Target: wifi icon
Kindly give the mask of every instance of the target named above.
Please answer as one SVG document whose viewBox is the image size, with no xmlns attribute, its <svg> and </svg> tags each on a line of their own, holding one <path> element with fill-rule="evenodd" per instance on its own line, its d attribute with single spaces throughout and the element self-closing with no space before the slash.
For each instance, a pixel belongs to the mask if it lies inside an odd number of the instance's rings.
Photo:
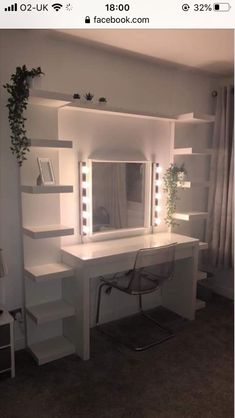
<svg viewBox="0 0 235 418">
<path fill-rule="evenodd" d="M 54 10 L 58 12 L 63 6 L 63 5 L 59 3 L 56 3 L 51 6 L 55 9 Z"/>
</svg>

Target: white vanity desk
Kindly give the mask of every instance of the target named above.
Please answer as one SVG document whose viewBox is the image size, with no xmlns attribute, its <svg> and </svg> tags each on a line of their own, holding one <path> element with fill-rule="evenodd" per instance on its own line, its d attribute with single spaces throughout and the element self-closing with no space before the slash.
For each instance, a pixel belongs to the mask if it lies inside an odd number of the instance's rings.
<svg viewBox="0 0 235 418">
<path fill-rule="evenodd" d="M 176 253 L 176 275 L 175 279 L 166 283 L 162 292 L 161 305 L 171 310 L 188 319 L 193 320 L 195 316 L 197 272 L 198 266 L 198 256 L 199 240 L 194 238 L 171 233 L 158 233 L 118 239 L 74 245 L 62 248 L 62 258 L 65 263 L 75 269 L 75 294 L 73 294 L 73 300 L 76 306 L 76 335 L 72 334 L 72 326 L 71 329 L 71 335 L 66 335 L 74 340 L 76 347 L 76 352 L 83 360 L 90 359 L 90 279 L 98 276 L 125 270 L 132 269 L 137 251 L 142 248 L 155 247 L 177 242 Z"/>
</svg>

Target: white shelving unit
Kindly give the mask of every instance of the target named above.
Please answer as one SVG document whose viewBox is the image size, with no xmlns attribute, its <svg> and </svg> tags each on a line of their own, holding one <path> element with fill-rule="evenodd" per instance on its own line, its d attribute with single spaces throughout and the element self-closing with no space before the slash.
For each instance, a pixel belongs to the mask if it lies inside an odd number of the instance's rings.
<svg viewBox="0 0 235 418">
<path fill-rule="evenodd" d="M 73 276 L 74 272 L 74 270 L 70 267 L 64 264 L 60 263 L 50 263 L 52 264 L 47 264 L 30 267 L 26 267 L 24 270 L 24 273 L 26 277 L 31 279 L 37 282 L 44 282 L 48 280 L 61 279 L 69 278 Z"/>
<path fill-rule="evenodd" d="M 210 182 L 208 181 L 199 182 L 193 181 L 185 181 L 182 183 L 178 182 L 177 187 L 180 188 L 190 189 L 196 187 L 208 187 L 210 186 Z"/>
<path fill-rule="evenodd" d="M 205 308 L 206 304 L 205 301 L 199 300 L 201 299 L 196 299 L 196 310 L 199 310 Z"/>
<path fill-rule="evenodd" d="M 215 116 L 213 115 L 205 114 L 201 114 L 193 112 L 191 113 L 182 114 L 177 116 L 176 117 L 177 122 L 182 123 L 191 123 L 195 124 L 208 123 L 213 123 L 215 119 Z"/>
<path fill-rule="evenodd" d="M 208 213 L 206 212 L 189 212 L 185 213 L 175 213 L 174 215 L 174 219 L 180 220 L 183 221 L 190 221 L 194 219 L 203 219 L 207 218 Z"/>
<path fill-rule="evenodd" d="M 173 150 L 172 154 L 174 163 L 177 157 L 194 158 L 195 156 L 198 158 L 211 157 L 213 150 L 208 148 L 201 148 L 194 144 L 190 147 L 181 148 L 175 146 L 175 137 L 174 135 L 173 144 Z M 177 122 L 180 124 L 204 124 L 213 123 L 216 118 L 212 115 L 206 115 L 195 113 L 186 113 L 188 114 L 177 115 Z M 174 219 L 175 219 L 181 222 L 192 222 L 195 220 L 206 220 L 209 214 L 205 211 L 184 211 L 186 212 L 177 211 L 174 215 Z M 183 189 L 207 188 L 210 186 L 210 181 L 198 181 L 193 179 L 191 180 L 186 180 L 182 183 L 178 182 L 177 187 Z M 207 273 L 203 271 L 198 270 L 198 274 L 197 281 L 207 278 Z M 201 309 L 205 307 L 205 302 L 198 299 L 196 301 L 196 310 Z M 208 244 L 204 242 L 199 242 L 199 252 L 208 249 Z M 177 129 L 177 123 L 176 126 Z"/>
<path fill-rule="evenodd" d="M 65 301 L 63 300 L 55 300 L 55 301 L 39 304 L 40 305 L 28 306 L 26 309 L 28 314 L 33 320 L 37 325 L 40 325 L 47 322 L 54 321 L 58 319 L 61 319 L 69 317 L 74 315 L 75 313 L 75 308 Z"/>
<path fill-rule="evenodd" d="M 65 139 L 38 139 L 43 137 L 43 122 L 39 138 L 36 137 L 33 129 L 34 135 L 29 134 L 32 149 L 28 157 L 29 161 L 28 166 L 23 173 L 21 189 L 22 195 L 22 205 L 24 252 L 25 261 L 24 276 L 26 333 L 27 347 L 39 365 L 55 360 L 75 352 L 75 346 L 68 337 L 67 324 L 69 329 L 74 320 L 75 308 L 68 295 L 68 287 L 73 281 L 74 269 L 60 262 L 60 237 L 74 235 L 74 227 L 60 225 L 60 195 L 73 193 L 73 185 L 58 184 L 54 185 L 29 185 L 36 173 L 31 174 L 35 166 L 36 157 L 41 155 L 52 156 L 56 164 L 59 164 L 59 148 L 65 152 L 73 147 L 72 141 Z M 41 117 L 49 111 L 51 115 L 56 117 L 56 121 L 53 126 L 57 126 L 57 110 L 71 102 L 71 96 L 66 94 L 30 89 L 29 103 L 38 107 L 32 111 L 32 115 L 37 118 L 37 109 Z M 35 209 L 41 204 L 41 219 L 35 218 Z M 41 224 L 44 218 L 45 226 Z M 36 123 L 37 128 L 40 123 Z M 50 218 L 51 223 L 47 222 Z M 39 197 L 44 195 L 48 197 Z"/>
<path fill-rule="evenodd" d="M 52 338 L 33 344 L 29 345 L 29 349 L 36 361 L 37 361 L 38 365 L 42 365 L 49 362 L 56 360 L 74 353 L 75 351 L 75 346 L 66 338 L 62 336 Z"/>
<path fill-rule="evenodd" d="M 174 151 L 174 155 L 201 155 L 199 156 L 209 155 L 213 152 L 212 151 L 211 149 L 207 149 L 201 150 L 195 147 L 188 147 L 186 148 L 175 148 Z"/>
<path fill-rule="evenodd" d="M 73 186 L 65 185 L 58 185 L 38 186 L 30 186 L 24 185 L 22 186 L 21 187 L 21 192 L 33 194 L 40 194 L 59 193 L 72 193 L 73 191 Z"/>
<path fill-rule="evenodd" d="M 56 140 L 38 139 L 30 139 L 30 146 L 34 147 L 58 148 L 72 148 L 72 141 L 68 140 Z"/>
<path fill-rule="evenodd" d="M 58 108 L 66 107 L 66 109 L 75 111 L 74 110 L 97 113 L 110 114 L 119 116 L 134 117 L 148 119 L 152 119 L 159 120 L 167 122 L 186 123 L 210 123 L 214 122 L 214 115 L 209 115 L 199 114 L 191 112 L 191 113 L 175 115 L 165 115 L 149 112 L 135 112 L 121 108 L 117 108 L 113 107 L 108 104 L 102 105 L 98 103 L 97 104 L 93 103 L 81 103 L 80 100 L 74 99 L 72 95 L 64 93 L 33 89 L 30 89 L 29 96 L 29 102 L 33 104 Z"/>
<path fill-rule="evenodd" d="M 73 306 L 63 295 L 63 286 L 61 286 L 62 292 L 62 297 L 46 303 L 37 299 L 37 292 L 33 292 L 33 301 L 26 297 L 26 317 L 37 327 L 41 329 L 52 321 L 63 321 L 63 335 L 40 338 L 32 341 L 29 334 L 27 338 L 29 349 L 39 365 L 62 357 L 75 352 L 75 346 L 64 334 L 64 320 L 66 317 L 66 322 L 70 320 L 70 316 L 74 315 L 75 311 Z M 30 89 L 29 96 L 29 103 L 34 106 L 41 106 L 52 111 L 63 108 L 74 111 L 108 114 L 125 117 L 152 120 L 157 120 L 168 123 L 173 123 L 176 125 L 184 123 L 194 124 L 203 123 L 207 124 L 214 121 L 215 116 L 191 113 L 176 115 L 165 115 L 149 112 L 139 112 L 113 107 L 108 104 L 103 105 L 97 104 L 84 104 L 79 101 L 72 98 L 72 94 L 68 94 L 42 90 Z M 57 256 L 57 260 L 51 261 L 46 260 L 31 265 L 31 261 L 25 264 L 25 287 L 38 286 L 42 286 L 53 285 L 61 281 L 67 286 L 73 274 L 73 269 L 59 262 Z M 33 224 L 32 218 L 28 221 L 24 216 L 24 221 L 23 232 L 26 240 L 33 239 L 33 240 L 53 238 L 56 240 L 58 237 L 70 235 L 74 234 L 74 229 L 60 224 L 42 226 Z M 40 199 L 40 195 L 49 194 L 48 199 L 56 198 L 56 194 L 73 192 L 73 187 L 69 185 L 41 186 L 35 186 L 27 185 L 29 179 L 26 179 L 21 187 L 22 195 L 26 200 L 28 194 L 36 195 L 35 199 Z M 30 141 L 32 149 L 56 149 L 66 149 L 72 148 L 72 140 L 44 139 L 37 139 L 34 135 L 30 135 L 31 139 Z M 194 148 L 188 148 L 175 150 L 175 155 L 206 155 Z M 188 218 L 189 222 L 192 218 L 204 216 L 200 213 L 187 213 L 182 215 Z M 184 184 L 185 189 L 190 187 L 201 186 L 195 182 L 189 181 Z M 207 181 L 201 187 L 208 187 Z M 30 326 L 27 332 L 31 333 Z M 200 245 L 205 247 L 205 242 Z M 42 133 L 39 138 L 43 138 Z M 66 297 L 69 294 L 65 292 Z"/>
<path fill-rule="evenodd" d="M 61 225 L 47 225 L 43 226 L 23 226 L 23 233 L 31 238 L 35 239 L 50 238 L 65 236 L 74 234 L 74 229 Z"/>
</svg>

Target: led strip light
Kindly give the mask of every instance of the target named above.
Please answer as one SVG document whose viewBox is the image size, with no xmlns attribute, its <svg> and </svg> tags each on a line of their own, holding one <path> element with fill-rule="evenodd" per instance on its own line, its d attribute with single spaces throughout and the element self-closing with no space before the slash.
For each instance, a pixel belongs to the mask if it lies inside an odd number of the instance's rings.
<svg viewBox="0 0 235 418">
<path fill-rule="evenodd" d="M 162 172 L 162 168 L 160 167 L 159 163 L 153 163 L 153 225 L 156 226 L 160 225 L 161 221 L 160 216 L 161 209 L 160 202 L 161 198 L 160 187 L 162 183 L 162 182 L 160 174 Z"/>
</svg>

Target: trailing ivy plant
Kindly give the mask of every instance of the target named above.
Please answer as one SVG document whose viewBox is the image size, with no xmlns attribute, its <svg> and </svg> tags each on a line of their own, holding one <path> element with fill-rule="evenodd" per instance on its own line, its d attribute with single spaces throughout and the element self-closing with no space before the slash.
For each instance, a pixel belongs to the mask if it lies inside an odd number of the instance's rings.
<svg viewBox="0 0 235 418">
<path fill-rule="evenodd" d="M 6 89 L 10 96 L 7 103 L 8 113 L 8 118 L 11 131 L 11 146 L 10 148 L 13 154 L 15 154 L 19 166 L 21 167 L 23 163 L 26 159 L 25 155 L 29 150 L 30 143 L 26 133 L 25 124 L 26 118 L 23 116 L 28 104 L 29 90 L 28 78 L 30 77 L 34 78 L 43 74 L 40 67 L 28 70 L 25 64 L 21 67 L 17 67 L 15 73 L 11 75 L 10 82 L 3 86 Z"/>
<path fill-rule="evenodd" d="M 175 164 L 170 164 L 169 168 L 166 171 L 163 177 L 163 190 L 167 195 L 167 199 L 166 203 L 167 209 L 167 215 L 165 219 L 165 221 L 167 225 L 172 227 L 176 225 L 177 225 L 173 217 L 176 210 L 176 202 L 178 198 L 177 193 L 178 192 L 177 185 L 178 181 L 182 186 L 184 181 L 182 177 L 182 173 L 186 174 L 186 171 L 183 164 L 179 167 Z"/>
</svg>

